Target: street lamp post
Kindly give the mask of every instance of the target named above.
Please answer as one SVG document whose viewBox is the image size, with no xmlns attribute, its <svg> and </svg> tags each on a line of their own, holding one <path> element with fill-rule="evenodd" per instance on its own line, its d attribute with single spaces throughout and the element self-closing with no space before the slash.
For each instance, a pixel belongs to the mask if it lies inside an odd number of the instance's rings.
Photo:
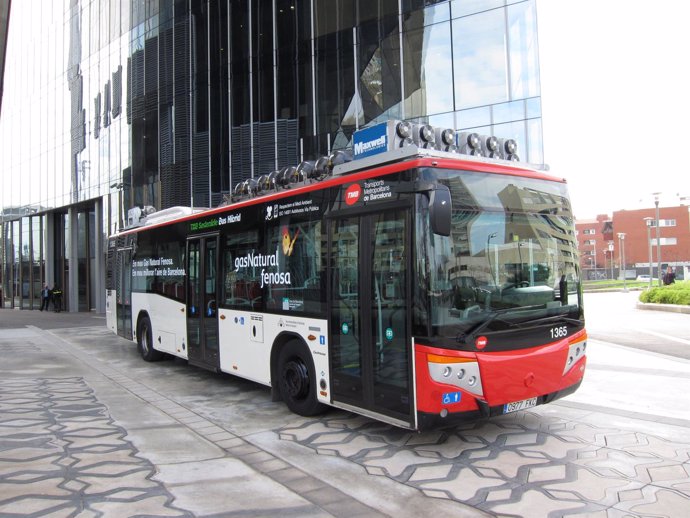
<svg viewBox="0 0 690 518">
<path fill-rule="evenodd" d="M 621 263 L 621 270 L 623 278 L 624 283 L 624 287 L 623 292 L 627 292 L 626 268 L 625 265 L 626 264 L 625 257 L 625 250 L 624 245 L 625 233 L 618 233 L 617 235 L 619 239 L 619 247 L 621 251 L 620 253 Z"/>
<path fill-rule="evenodd" d="M 651 217 L 645 217 L 644 220 L 646 225 L 647 231 L 648 250 L 649 272 L 649 287 L 651 290 L 652 284 L 653 272 L 652 255 L 652 251 L 651 232 L 650 228 L 651 226 L 651 222 L 655 219 Z"/>
<path fill-rule="evenodd" d="M 609 241 L 608 249 L 610 254 L 610 259 L 611 263 L 610 268 L 611 266 L 611 280 L 615 279 L 614 278 L 614 241 Z"/>
<path fill-rule="evenodd" d="M 498 268 L 498 253 L 497 246 L 495 246 L 494 249 L 495 256 L 493 268 L 490 264 L 490 269 L 493 279 L 495 287 L 497 288 Z M 486 253 L 490 263 L 490 241 L 497 236 L 497 232 L 491 232 L 487 237 L 487 246 Z"/>
<path fill-rule="evenodd" d="M 660 192 L 652 193 L 654 197 L 655 205 L 655 215 L 656 235 L 657 257 L 657 266 L 658 280 L 659 286 L 661 286 L 662 280 L 661 264 L 660 231 L 659 218 L 659 198 Z"/>
</svg>

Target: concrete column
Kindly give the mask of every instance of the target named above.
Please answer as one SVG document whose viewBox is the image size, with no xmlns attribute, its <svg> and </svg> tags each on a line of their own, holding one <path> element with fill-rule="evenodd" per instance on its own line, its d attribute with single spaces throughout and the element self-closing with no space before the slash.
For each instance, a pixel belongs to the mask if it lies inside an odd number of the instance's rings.
<svg viewBox="0 0 690 518">
<path fill-rule="evenodd" d="M 65 238 L 67 242 L 67 259 L 69 262 L 69 267 L 67 285 L 68 283 L 68 296 L 66 301 L 63 296 L 64 311 L 78 312 L 79 308 L 78 299 L 79 286 L 78 271 L 78 209 L 71 206 L 68 210 L 68 216 L 67 234 Z M 82 282 L 88 282 L 87 278 Z"/>
<path fill-rule="evenodd" d="M 54 239 L 55 235 L 55 214 L 51 212 L 46 215 L 46 224 L 44 230 L 44 249 L 43 259 L 45 263 L 45 281 L 51 289 L 54 285 L 56 277 L 56 272 L 54 271 L 55 263 L 55 243 Z"/>
<path fill-rule="evenodd" d="M 91 232 L 91 237 L 94 241 L 94 252 L 95 254 L 93 266 L 95 270 L 93 273 L 95 281 L 94 290 L 96 292 L 91 295 L 94 302 L 96 313 L 105 313 L 105 255 L 106 251 L 105 244 L 106 235 L 104 223 L 104 201 L 102 197 L 95 201 L 94 212 L 95 210 L 94 227 Z"/>
</svg>

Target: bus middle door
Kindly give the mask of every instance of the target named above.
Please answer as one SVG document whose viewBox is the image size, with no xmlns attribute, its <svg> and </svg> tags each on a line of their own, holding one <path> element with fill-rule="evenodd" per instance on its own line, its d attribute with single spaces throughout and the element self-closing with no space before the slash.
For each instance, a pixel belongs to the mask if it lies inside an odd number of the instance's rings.
<svg viewBox="0 0 690 518">
<path fill-rule="evenodd" d="M 217 300 L 218 244 L 218 236 L 214 234 L 189 239 L 187 243 L 187 298 L 186 305 L 188 345 L 188 359 L 189 363 L 214 371 L 219 371 L 218 322 Z"/>
</svg>

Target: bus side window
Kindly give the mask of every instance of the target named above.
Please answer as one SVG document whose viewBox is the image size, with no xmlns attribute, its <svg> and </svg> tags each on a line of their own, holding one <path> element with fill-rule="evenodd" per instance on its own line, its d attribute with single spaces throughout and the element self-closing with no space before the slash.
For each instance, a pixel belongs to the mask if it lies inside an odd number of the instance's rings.
<svg viewBox="0 0 690 518">
<path fill-rule="evenodd" d="M 184 271 L 185 267 L 185 242 L 181 240 L 171 240 L 167 242 L 159 242 L 158 254 L 161 258 L 171 262 L 169 268 L 161 268 L 162 275 L 157 276 L 157 292 L 180 302 L 185 302 L 185 290 L 184 275 L 178 272 Z"/>
<path fill-rule="evenodd" d="M 269 253 L 277 253 L 278 265 L 267 268 L 267 272 L 276 273 L 276 277 L 270 278 L 266 286 L 267 307 L 270 309 L 293 312 L 322 313 L 325 299 L 325 243 L 322 239 L 321 220 L 307 220 L 285 217 L 268 229 L 266 248 Z"/>
<path fill-rule="evenodd" d="M 263 252 L 259 244 L 257 231 L 248 231 L 228 235 L 223 248 L 223 256 L 222 299 L 225 305 L 242 310 L 259 310 L 263 308 L 263 293 L 261 287 L 261 267 L 251 264 L 250 258 L 257 256 Z"/>
</svg>

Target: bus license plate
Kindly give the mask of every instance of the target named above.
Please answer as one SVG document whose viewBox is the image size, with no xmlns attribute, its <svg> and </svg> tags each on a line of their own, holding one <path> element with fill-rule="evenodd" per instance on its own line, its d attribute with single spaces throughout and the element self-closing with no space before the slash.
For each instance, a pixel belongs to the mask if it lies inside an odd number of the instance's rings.
<svg viewBox="0 0 690 518">
<path fill-rule="evenodd" d="M 504 405 L 504 414 L 510 413 L 522 410 L 529 408 L 535 407 L 537 403 L 537 398 L 536 397 L 528 399 L 510 403 Z"/>
</svg>

